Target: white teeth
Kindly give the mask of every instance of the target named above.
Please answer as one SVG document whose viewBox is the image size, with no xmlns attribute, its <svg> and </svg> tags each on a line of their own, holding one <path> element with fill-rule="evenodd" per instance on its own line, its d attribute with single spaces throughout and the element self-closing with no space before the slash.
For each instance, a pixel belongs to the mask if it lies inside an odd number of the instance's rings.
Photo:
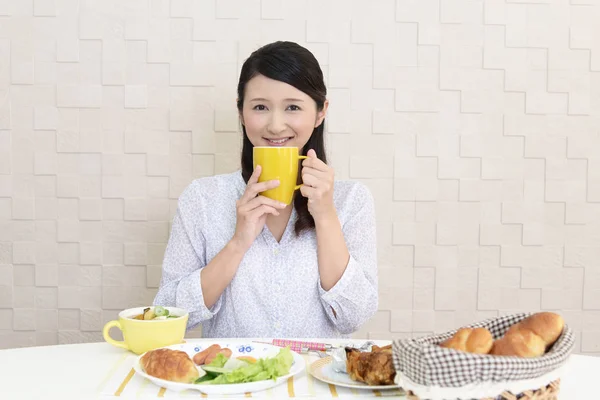
<svg viewBox="0 0 600 400">
<path fill-rule="evenodd" d="M 290 138 L 285 138 L 283 139 L 277 140 L 267 139 L 271 142 L 274 143 L 279 144 L 283 143 L 289 139 Z"/>
</svg>

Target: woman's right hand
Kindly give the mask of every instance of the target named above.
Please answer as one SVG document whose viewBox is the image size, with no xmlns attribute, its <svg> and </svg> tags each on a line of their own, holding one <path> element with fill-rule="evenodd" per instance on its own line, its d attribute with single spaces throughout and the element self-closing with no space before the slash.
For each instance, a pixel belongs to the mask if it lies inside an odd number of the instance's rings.
<svg viewBox="0 0 600 400">
<path fill-rule="evenodd" d="M 268 214 L 279 215 L 279 210 L 283 209 L 287 205 L 258 194 L 259 193 L 279 186 L 279 181 L 273 180 L 259 183 L 258 181 L 261 171 L 261 167 L 257 166 L 248 181 L 246 189 L 241 198 L 236 202 L 237 214 L 236 229 L 232 241 L 246 251 L 250 247 L 265 225 Z"/>
</svg>

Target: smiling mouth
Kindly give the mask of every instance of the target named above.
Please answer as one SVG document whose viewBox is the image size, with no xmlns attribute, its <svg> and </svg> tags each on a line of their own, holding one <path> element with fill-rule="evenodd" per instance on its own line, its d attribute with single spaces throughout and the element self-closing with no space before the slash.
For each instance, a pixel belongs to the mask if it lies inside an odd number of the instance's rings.
<svg viewBox="0 0 600 400">
<path fill-rule="evenodd" d="M 276 139 L 272 139 L 264 138 L 270 145 L 275 146 L 281 146 L 285 144 L 290 140 L 293 138 L 289 137 L 285 137 L 287 138 Z"/>
</svg>

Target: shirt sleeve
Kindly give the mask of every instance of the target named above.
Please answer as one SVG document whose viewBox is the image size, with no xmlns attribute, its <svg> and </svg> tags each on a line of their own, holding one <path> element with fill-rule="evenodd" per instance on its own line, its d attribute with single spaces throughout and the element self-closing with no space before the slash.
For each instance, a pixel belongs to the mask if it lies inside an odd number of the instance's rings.
<svg viewBox="0 0 600 400">
<path fill-rule="evenodd" d="M 191 329 L 202 322 L 211 318 L 219 311 L 222 301 L 221 296 L 210 309 L 206 307 L 201 286 L 201 269 L 206 266 L 205 247 L 206 243 L 200 229 L 195 228 L 194 223 L 203 220 L 192 211 L 198 207 L 190 202 L 186 197 L 182 195 L 173 221 L 169 240 L 165 252 L 162 269 L 162 275 L 158 291 L 154 301 L 154 305 L 171 306 L 186 309 L 189 313 L 187 328 Z"/>
<path fill-rule="evenodd" d="M 376 240 L 376 225 L 373 199 L 369 189 L 360 184 L 358 192 L 349 194 L 355 199 L 355 205 L 349 208 L 347 221 L 342 225 L 342 229 L 350 256 L 348 264 L 340 279 L 329 291 L 325 291 L 319 280 L 319 289 L 321 300 L 330 319 L 341 333 L 349 334 L 354 332 L 375 314 L 378 308 L 378 284 Z"/>
</svg>

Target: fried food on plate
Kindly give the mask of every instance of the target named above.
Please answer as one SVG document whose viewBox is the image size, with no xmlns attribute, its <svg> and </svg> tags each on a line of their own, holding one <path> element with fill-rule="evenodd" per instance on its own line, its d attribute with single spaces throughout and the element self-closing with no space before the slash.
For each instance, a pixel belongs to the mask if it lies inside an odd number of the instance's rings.
<svg viewBox="0 0 600 400">
<path fill-rule="evenodd" d="M 351 379 L 356 381 L 365 383 L 370 386 L 383 385 L 389 385 L 394 384 L 394 380 L 396 373 L 392 360 L 392 350 L 391 345 L 382 347 L 373 346 L 371 352 L 362 352 L 357 349 L 351 348 L 346 348 L 346 369 Z"/>
</svg>

